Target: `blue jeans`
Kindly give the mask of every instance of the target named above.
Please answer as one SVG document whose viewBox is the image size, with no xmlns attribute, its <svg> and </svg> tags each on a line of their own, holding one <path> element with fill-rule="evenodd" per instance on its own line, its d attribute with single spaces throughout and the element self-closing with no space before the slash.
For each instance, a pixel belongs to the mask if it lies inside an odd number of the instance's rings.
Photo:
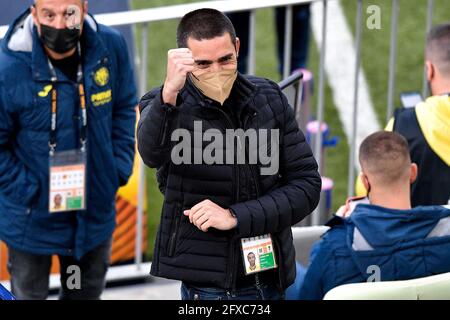
<svg viewBox="0 0 450 320">
<path fill-rule="evenodd" d="M 61 276 L 61 288 L 59 296 L 60 300 L 94 300 L 99 299 L 105 286 L 105 279 L 110 259 L 110 254 L 112 241 L 108 240 L 86 254 L 79 261 L 71 256 L 58 256 L 60 264 Z M 11 291 L 18 300 L 43 300 L 48 297 L 49 289 L 49 278 L 52 260 L 52 256 L 48 255 L 37 255 L 17 250 L 8 246 L 8 268 L 11 278 Z M 73 284 L 75 272 L 67 268 L 70 266 L 78 266 L 80 271 L 80 289 L 73 288 L 69 288 L 67 284 Z"/>
<path fill-rule="evenodd" d="M 267 284 L 253 285 L 239 288 L 234 291 L 222 289 L 217 287 L 199 287 L 183 282 L 181 286 L 181 296 L 182 300 L 284 300 L 284 293 L 281 293 L 276 286 Z"/>
</svg>

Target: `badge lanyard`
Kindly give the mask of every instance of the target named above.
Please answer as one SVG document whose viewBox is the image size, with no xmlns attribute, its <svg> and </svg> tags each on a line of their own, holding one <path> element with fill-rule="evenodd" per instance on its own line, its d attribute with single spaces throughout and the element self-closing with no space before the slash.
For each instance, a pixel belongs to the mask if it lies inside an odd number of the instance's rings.
<svg viewBox="0 0 450 320">
<path fill-rule="evenodd" d="M 49 59 L 48 61 L 50 71 L 52 78 L 51 80 L 53 84 L 51 94 L 52 101 L 51 102 L 51 128 L 49 145 L 50 149 L 50 156 L 54 155 L 56 148 L 57 141 L 56 137 L 57 127 L 57 91 L 56 86 L 57 78 L 56 71 Z M 77 83 L 80 101 L 81 114 L 81 118 L 82 124 L 80 135 L 81 149 L 82 153 L 86 151 L 87 129 L 87 118 L 86 103 L 84 86 L 83 81 L 83 72 L 81 63 L 80 61 L 78 65 L 77 78 Z M 81 47 L 78 42 L 78 53 L 81 60 Z"/>
<path fill-rule="evenodd" d="M 56 152 L 57 136 L 57 91 L 56 87 L 57 77 L 55 69 L 49 59 L 48 63 L 52 77 L 51 106 L 51 128 L 49 144 L 50 151 L 49 166 L 49 212 L 53 213 L 82 210 L 86 210 L 86 151 L 87 129 L 87 116 L 85 94 L 83 79 L 83 72 L 81 62 L 81 48 L 78 43 L 78 52 L 80 59 L 77 72 L 77 84 L 80 101 L 81 117 L 82 122 L 80 135 L 81 149 L 76 149 Z"/>
</svg>

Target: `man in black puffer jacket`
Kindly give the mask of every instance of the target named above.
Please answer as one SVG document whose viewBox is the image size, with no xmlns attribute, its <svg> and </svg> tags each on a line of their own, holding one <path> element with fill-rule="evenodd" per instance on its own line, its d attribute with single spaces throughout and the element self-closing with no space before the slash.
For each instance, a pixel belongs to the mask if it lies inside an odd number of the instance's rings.
<svg viewBox="0 0 450 320">
<path fill-rule="evenodd" d="M 292 109 L 277 85 L 266 79 L 241 75 L 237 71 L 239 40 L 230 21 L 221 12 L 211 9 L 201 9 L 186 14 L 180 22 L 177 32 L 178 49 L 169 50 L 166 79 L 163 87 L 155 89 L 145 95 L 140 102 L 141 116 L 138 128 L 138 149 L 145 163 L 151 167 L 158 168 L 158 180 L 165 197 L 151 271 L 153 275 L 182 281 L 182 299 L 280 299 L 295 277 L 295 253 L 292 241 L 291 227 L 311 213 L 318 204 L 321 186 L 321 179 L 310 148 L 295 121 Z M 258 258 L 256 267 L 246 268 L 249 249 Z"/>
</svg>

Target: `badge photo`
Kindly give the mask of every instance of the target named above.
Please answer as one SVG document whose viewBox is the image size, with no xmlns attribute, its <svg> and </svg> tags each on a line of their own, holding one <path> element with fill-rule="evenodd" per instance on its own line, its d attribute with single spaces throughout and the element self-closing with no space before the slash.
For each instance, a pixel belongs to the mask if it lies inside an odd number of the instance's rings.
<svg viewBox="0 0 450 320">
<path fill-rule="evenodd" d="M 277 268 L 271 235 L 267 234 L 261 236 L 241 239 L 242 251 L 242 255 L 245 267 L 245 271 L 247 275 L 275 268 Z"/>
</svg>

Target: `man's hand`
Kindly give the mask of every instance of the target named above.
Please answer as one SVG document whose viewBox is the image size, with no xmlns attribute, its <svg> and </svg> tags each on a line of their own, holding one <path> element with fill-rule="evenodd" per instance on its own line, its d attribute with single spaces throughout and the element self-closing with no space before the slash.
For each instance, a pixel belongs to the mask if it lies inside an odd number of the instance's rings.
<svg viewBox="0 0 450 320">
<path fill-rule="evenodd" d="M 349 206 L 345 205 L 342 205 L 337 211 L 335 214 L 337 216 L 344 218 L 348 217 L 351 213 Z"/>
<path fill-rule="evenodd" d="M 186 79 L 188 73 L 193 71 L 194 67 L 194 60 L 191 51 L 187 48 L 180 48 L 176 49 L 172 49 L 168 51 L 167 73 L 162 94 L 163 100 L 164 103 L 168 103 L 176 106 L 176 101 L 178 93 L 183 87 L 185 83 Z"/>
<path fill-rule="evenodd" d="M 194 224 L 198 228 L 204 232 L 207 232 L 210 227 L 215 228 L 219 230 L 229 230 L 235 228 L 237 225 L 237 221 L 236 217 L 234 217 L 229 209 L 225 209 L 221 207 L 213 202 L 209 200 L 205 200 L 193 206 L 190 210 L 185 210 L 184 214 L 189 217 L 190 222 Z"/>
</svg>

